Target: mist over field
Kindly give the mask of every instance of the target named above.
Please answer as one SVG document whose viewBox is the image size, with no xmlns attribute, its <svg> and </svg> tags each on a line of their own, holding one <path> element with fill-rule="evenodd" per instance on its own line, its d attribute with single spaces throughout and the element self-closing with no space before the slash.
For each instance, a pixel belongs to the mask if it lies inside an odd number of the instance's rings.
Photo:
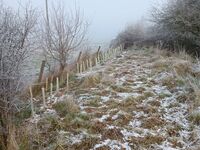
<svg viewBox="0 0 200 150">
<path fill-rule="evenodd" d="M 84 12 L 84 16 L 86 19 L 90 24 L 89 31 L 88 30 L 90 42 L 91 41 L 95 44 L 102 43 L 106 43 L 108 44 L 110 40 L 112 40 L 117 34 L 119 32 L 124 29 L 124 27 L 137 21 L 143 19 L 147 19 L 150 9 L 151 11 L 151 6 L 156 3 L 156 0 L 116 0 L 64 0 L 62 4 L 66 6 L 66 9 L 70 8 L 74 8 L 74 5 L 77 5 Z M 30 2 L 35 7 L 43 12 L 45 11 L 45 0 L 6 0 L 6 3 L 12 7 L 16 8 L 20 2 L 23 5 Z M 49 0 L 49 6 L 56 5 L 61 0 Z"/>
<path fill-rule="evenodd" d="M 119 32 L 127 26 L 132 24 L 138 21 L 146 21 L 149 14 L 150 7 L 156 2 L 151 0 L 143 0 L 139 1 L 135 0 L 118 0 L 120 1 L 112 0 L 82 0 L 66 0 L 62 1 L 62 5 L 64 5 L 68 11 L 68 9 L 74 9 L 75 7 L 79 7 L 83 13 L 84 18 L 86 19 L 89 24 L 89 27 L 87 32 L 87 36 L 89 44 L 94 50 L 100 45 L 106 48 L 109 46 L 111 40 L 115 38 Z M 45 17 L 45 0 L 5 0 L 6 4 L 14 9 L 18 9 L 18 6 L 24 7 L 28 4 L 30 4 L 34 7 L 40 11 L 41 16 Z M 27 69 L 26 74 L 30 75 L 34 77 L 34 75 L 38 75 L 40 67 L 40 63 L 33 60 L 33 65 L 27 65 Z M 50 8 L 56 6 L 60 0 L 48 0 Z M 38 60 L 42 61 L 43 57 L 41 57 L 41 53 L 38 51 L 32 59 L 39 58 Z"/>
<path fill-rule="evenodd" d="M 0 0 L 0 150 L 200 150 L 200 32 L 200 0 L 87 0 Z"/>
</svg>

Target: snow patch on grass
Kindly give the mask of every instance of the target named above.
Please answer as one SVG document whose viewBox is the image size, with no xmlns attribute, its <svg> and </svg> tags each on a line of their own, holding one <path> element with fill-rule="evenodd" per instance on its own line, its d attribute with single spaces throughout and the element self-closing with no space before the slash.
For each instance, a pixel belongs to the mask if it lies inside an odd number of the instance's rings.
<svg viewBox="0 0 200 150">
<path fill-rule="evenodd" d="M 103 122 L 111 116 L 108 114 L 107 115 L 103 115 L 102 117 L 98 119 L 100 122 Z"/>
<path fill-rule="evenodd" d="M 108 146 L 111 150 L 121 150 L 122 149 L 127 150 L 131 150 L 131 148 L 127 142 L 123 143 L 120 142 L 116 140 L 112 140 L 108 139 L 104 141 L 103 141 L 99 144 L 95 145 L 95 147 L 93 149 L 95 150 L 104 146 Z"/>
<path fill-rule="evenodd" d="M 172 93 L 166 88 L 168 87 L 158 85 L 154 85 L 152 88 L 155 92 L 157 94 L 161 94 L 172 95 Z"/>
<path fill-rule="evenodd" d="M 101 96 L 101 100 L 104 102 L 105 102 L 109 101 L 110 97 L 111 96 Z"/>
<path fill-rule="evenodd" d="M 122 97 L 124 99 L 128 98 L 129 97 L 135 97 L 135 98 L 141 95 L 142 94 L 134 93 L 117 93 L 117 96 Z"/>
</svg>

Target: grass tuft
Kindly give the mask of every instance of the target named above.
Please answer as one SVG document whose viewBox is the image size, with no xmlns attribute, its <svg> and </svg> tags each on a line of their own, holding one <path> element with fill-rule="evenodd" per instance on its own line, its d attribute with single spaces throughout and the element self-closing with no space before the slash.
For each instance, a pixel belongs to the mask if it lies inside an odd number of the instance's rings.
<svg viewBox="0 0 200 150">
<path fill-rule="evenodd" d="M 198 111 L 194 111 L 196 112 L 191 113 L 189 117 L 189 120 L 195 124 L 198 125 L 200 125 L 200 112 Z"/>
<path fill-rule="evenodd" d="M 68 114 L 71 113 L 78 113 L 80 110 L 79 106 L 75 103 L 73 99 L 65 99 L 63 100 L 58 102 L 53 105 L 53 107 L 60 116 L 63 117 Z"/>
<path fill-rule="evenodd" d="M 165 123 L 163 120 L 155 117 L 150 117 L 146 119 L 145 119 L 143 123 L 142 122 L 142 127 L 146 128 L 147 129 L 153 129 L 157 127 L 163 126 Z"/>
<path fill-rule="evenodd" d="M 175 71 L 178 75 L 184 76 L 188 74 L 192 74 L 192 68 L 191 70 L 192 66 L 191 62 L 183 60 L 177 60 L 177 61 L 173 66 L 173 67 Z"/>
<path fill-rule="evenodd" d="M 102 78 L 100 74 L 94 74 L 96 75 L 91 75 L 84 78 L 80 86 L 80 87 L 85 88 L 90 88 L 95 86 L 100 83 L 101 83 L 101 78 Z"/>
<path fill-rule="evenodd" d="M 87 105 L 94 107 L 98 107 L 102 104 L 100 104 L 101 100 L 99 96 L 96 97 L 90 100 L 88 100 Z"/>
<path fill-rule="evenodd" d="M 127 93 L 132 92 L 132 89 L 131 88 L 127 86 L 128 87 L 122 86 L 112 85 L 111 87 L 114 91 L 119 92 L 123 92 L 121 93 L 125 92 L 129 92 Z"/>
</svg>

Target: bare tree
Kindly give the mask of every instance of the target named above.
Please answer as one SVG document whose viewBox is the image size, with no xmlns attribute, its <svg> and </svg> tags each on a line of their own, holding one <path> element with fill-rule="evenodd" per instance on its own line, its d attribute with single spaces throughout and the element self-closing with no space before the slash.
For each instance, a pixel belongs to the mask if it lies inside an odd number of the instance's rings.
<svg viewBox="0 0 200 150">
<path fill-rule="evenodd" d="M 31 40 L 33 39 L 31 34 L 36 23 L 37 17 L 36 19 L 36 14 L 35 10 L 29 7 L 24 8 L 25 12 L 15 12 L 9 8 L 4 7 L 2 3 L 0 11 L 0 134 L 1 132 L 0 139 L 0 149 L 9 149 L 9 146 L 12 150 L 11 143 L 11 136 L 12 132 L 13 118 L 16 112 L 17 108 L 17 104 L 19 100 L 18 97 L 22 89 L 22 72 L 24 63 L 30 51 L 33 47 Z"/>
<path fill-rule="evenodd" d="M 75 50 L 80 47 L 85 38 L 88 24 L 84 21 L 80 11 L 80 9 L 75 8 L 75 11 L 66 12 L 64 7 L 58 6 L 60 7 L 54 8 L 50 11 L 49 17 L 44 24 L 42 32 L 42 48 L 44 51 L 47 59 L 51 58 L 58 63 L 59 63 L 61 73 L 64 70 L 67 65 L 68 60 L 71 53 Z"/>
</svg>

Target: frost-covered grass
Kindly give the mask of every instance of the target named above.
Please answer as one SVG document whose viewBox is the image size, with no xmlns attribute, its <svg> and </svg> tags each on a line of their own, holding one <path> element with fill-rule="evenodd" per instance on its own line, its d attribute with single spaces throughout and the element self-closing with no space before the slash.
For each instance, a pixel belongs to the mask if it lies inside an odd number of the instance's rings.
<svg viewBox="0 0 200 150">
<path fill-rule="evenodd" d="M 184 57 L 173 56 L 166 53 L 144 50 L 146 51 L 130 51 L 124 52 L 114 59 L 111 59 L 102 66 L 97 66 L 90 71 L 78 75 L 73 79 L 74 83 L 74 87 L 69 92 L 73 100 L 72 103 L 68 100 L 69 95 L 63 93 L 63 96 L 58 95 L 48 99 L 48 108 L 39 112 L 35 117 L 28 120 L 30 126 L 29 131 L 35 131 L 35 125 L 37 125 L 37 132 L 32 133 L 36 144 L 35 149 L 75 149 L 79 150 L 122 149 L 128 150 L 135 149 L 188 149 L 197 147 L 200 143 L 197 141 L 200 137 L 200 130 L 198 126 L 200 121 L 198 108 L 193 107 L 194 100 L 197 96 L 192 86 L 186 86 L 185 82 L 177 74 L 175 67 L 180 59 L 186 58 Z"/>
<path fill-rule="evenodd" d="M 59 116 L 63 117 L 69 113 L 75 113 L 79 112 L 79 108 L 80 109 L 78 105 L 74 103 L 76 102 L 73 101 L 73 99 L 66 99 L 68 98 L 64 99 L 60 101 L 59 101 L 52 106 L 56 111 L 59 115 Z"/>
<path fill-rule="evenodd" d="M 200 111 L 193 111 L 190 115 L 189 117 L 190 121 L 191 121 L 197 125 L 200 125 Z"/>
</svg>

